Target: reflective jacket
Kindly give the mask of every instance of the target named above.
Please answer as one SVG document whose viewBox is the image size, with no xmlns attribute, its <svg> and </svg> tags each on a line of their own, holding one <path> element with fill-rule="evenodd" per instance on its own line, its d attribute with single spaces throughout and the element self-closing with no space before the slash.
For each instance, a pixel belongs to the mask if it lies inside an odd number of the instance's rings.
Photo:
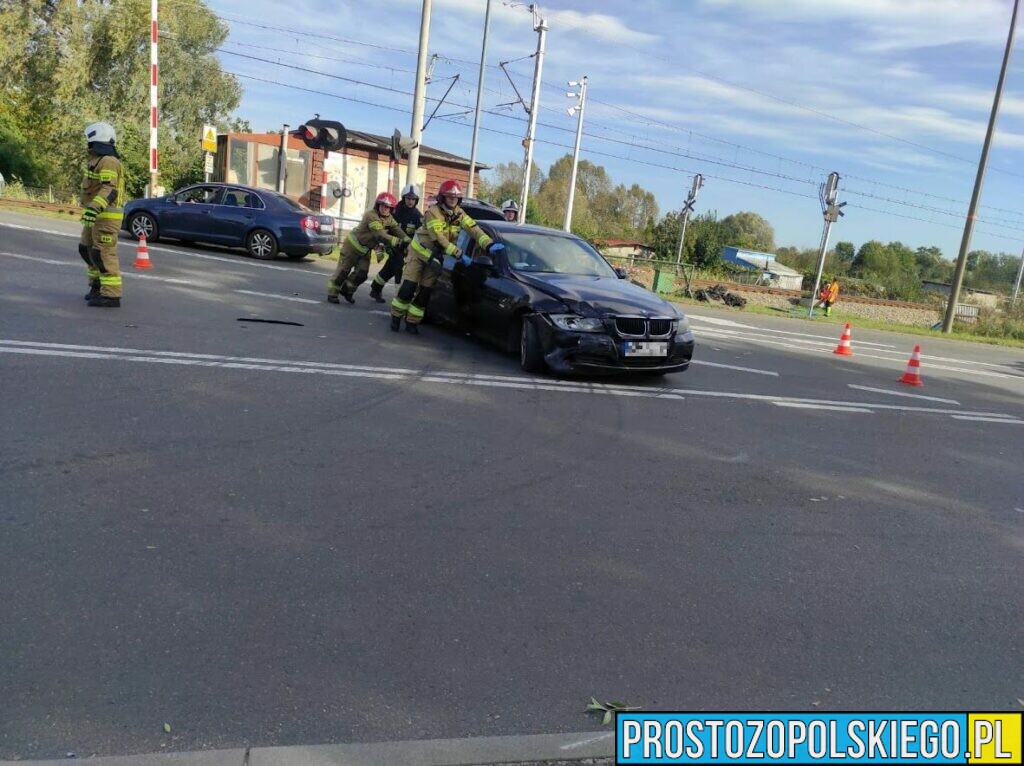
<svg viewBox="0 0 1024 766">
<path fill-rule="evenodd" d="M 347 238 L 347 244 L 360 254 L 368 253 L 372 247 L 378 244 L 382 244 L 393 247 L 398 247 L 409 243 L 409 239 L 392 216 L 381 217 L 378 213 L 376 206 L 366 212 L 360 222 L 349 234 Z"/>
<path fill-rule="evenodd" d="M 833 303 L 837 300 L 839 293 L 839 286 L 838 282 L 833 282 L 826 286 L 823 291 L 825 300 Z"/>
<path fill-rule="evenodd" d="M 401 227 L 407 236 L 411 239 L 422 224 L 423 218 L 423 213 L 416 207 L 409 207 L 402 201 L 394 211 L 393 216 L 396 221 Z"/>
<path fill-rule="evenodd" d="M 479 246 L 486 249 L 493 241 L 459 205 L 449 211 L 439 204 L 435 204 L 428 209 L 424 217 L 423 225 L 418 229 L 412 241 L 411 249 L 424 259 L 429 260 L 435 256 L 454 255 L 459 251 L 454 242 L 461 230 L 466 230 Z"/>
<path fill-rule="evenodd" d="M 90 151 L 82 183 L 81 206 L 96 210 L 100 219 L 106 218 L 121 219 L 123 215 L 122 208 L 125 196 L 123 171 L 120 159 L 114 154 L 97 155 Z"/>
</svg>

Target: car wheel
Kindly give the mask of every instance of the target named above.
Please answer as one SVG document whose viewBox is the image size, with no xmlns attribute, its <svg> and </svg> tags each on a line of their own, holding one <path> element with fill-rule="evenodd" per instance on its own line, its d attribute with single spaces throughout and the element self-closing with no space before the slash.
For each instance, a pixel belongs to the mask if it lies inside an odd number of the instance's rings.
<svg viewBox="0 0 1024 766">
<path fill-rule="evenodd" d="M 537 330 L 533 319 L 529 317 L 522 317 L 521 326 L 519 337 L 519 355 L 521 368 L 525 371 L 531 373 L 540 373 L 546 371 L 546 364 Z"/>
<path fill-rule="evenodd" d="M 246 239 L 246 248 L 250 255 L 257 259 L 266 260 L 271 260 L 276 257 L 278 250 L 278 244 L 276 239 L 270 231 L 263 229 L 257 229 L 249 233 Z"/>
<path fill-rule="evenodd" d="M 301 253 L 299 254 L 286 254 L 287 259 L 297 261 L 303 260 L 307 257 L 308 253 Z"/>
<path fill-rule="evenodd" d="M 144 233 L 148 242 L 156 242 L 159 233 L 156 221 L 149 213 L 140 212 L 135 214 L 130 218 L 128 227 L 131 237 L 138 240 Z"/>
</svg>

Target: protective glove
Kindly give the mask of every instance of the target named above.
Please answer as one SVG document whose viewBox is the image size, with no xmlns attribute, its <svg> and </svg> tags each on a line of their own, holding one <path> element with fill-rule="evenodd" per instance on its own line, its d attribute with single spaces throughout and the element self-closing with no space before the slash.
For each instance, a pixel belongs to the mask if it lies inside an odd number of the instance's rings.
<svg viewBox="0 0 1024 766">
<path fill-rule="evenodd" d="M 451 254 L 454 258 L 459 259 L 463 254 L 462 248 L 454 247 Z"/>
<path fill-rule="evenodd" d="M 382 249 L 377 249 L 375 252 L 375 257 L 378 264 L 385 260 L 386 252 Z"/>
<path fill-rule="evenodd" d="M 505 249 L 505 245 L 502 243 L 492 243 L 488 248 L 488 253 L 494 254 L 502 251 Z"/>
<path fill-rule="evenodd" d="M 91 207 L 86 207 L 80 220 L 83 225 L 90 226 L 94 223 L 98 215 L 98 211 Z"/>
<path fill-rule="evenodd" d="M 463 266 L 468 267 L 471 265 L 472 261 L 469 255 L 463 254 L 458 260 Z"/>
</svg>

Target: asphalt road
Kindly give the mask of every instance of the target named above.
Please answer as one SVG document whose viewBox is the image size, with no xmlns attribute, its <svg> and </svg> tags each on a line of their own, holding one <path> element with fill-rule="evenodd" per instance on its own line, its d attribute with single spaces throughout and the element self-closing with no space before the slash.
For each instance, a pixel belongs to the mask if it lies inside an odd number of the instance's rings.
<svg viewBox="0 0 1024 766">
<path fill-rule="evenodd" d="M 221 250 L 154 246 L 152 272 L 134 271 L 132 246 L 121 243 L 127 293 L 122 310 L 90 310 L 72 228 L 59 222 L 1 214 L 0 239 L 0 759 L 193 749 L 579 731 L 600 726 L 581 712 L 591 695 L 656 709 L 806 710 L 1019 709 L 1024 692 L 1020 581 L 1024 531 L 1024 352 L 925 338 L 922 390 L 896 384 L 917 337 L 854 329 L 854 358 L 835 357 L 836 326 L 701 309 L 693 319 L 699 349 L 691 371 L 657 381 L 563 381 L 525 376 L 514 359 L 456 333 L 428 326 L 419 338 L 389 333 L 385 313 L 361 291 L 354 306 L 323 303 L 327 263 L 258 262 Z"/>
</svg>

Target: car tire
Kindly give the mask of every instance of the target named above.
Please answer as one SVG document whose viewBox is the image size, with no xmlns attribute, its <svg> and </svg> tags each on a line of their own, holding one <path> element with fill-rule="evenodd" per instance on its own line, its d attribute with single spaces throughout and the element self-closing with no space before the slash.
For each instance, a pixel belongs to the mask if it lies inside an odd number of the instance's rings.
<svg viewBox="0 0 1024 766">
<path fill-rule="evenodd" d="M 148 244 L 157 241 L 159 234 L 159 229 L 155 218 L 150 214 L 146 212 L 140 212 L 132 215 L 128 223 L 128 230 L 131 237 L 136 240 L 139 240 L 142 233 L 145 232 Z"/>
<path fill-rule="evenodd" d="M 547 368 L 540 340 L 534 320 L 530 317 L 524 316 L 520 322 L 519 343 L 519 356 L 521 369 L 529 373 L 540 373 L 545 372 Z"/>
<path fill-rule="evenodd" d="M 296 261 L 300 261 L 305 259 L 309 255 L 308 253 L 292 254 L 286 254 L 286 258 L 290 260 Z"/>
<path fill-rule="evenodd" d="M 265 229 L 255 229 L 248 234 L 246 238 L 246 248 L 249 254 L 256 259 L 265 260 L 271 260 L 275 259 L 278 251 L 278 244 L 275 236 L 269 231 Z"/>
</svg>

